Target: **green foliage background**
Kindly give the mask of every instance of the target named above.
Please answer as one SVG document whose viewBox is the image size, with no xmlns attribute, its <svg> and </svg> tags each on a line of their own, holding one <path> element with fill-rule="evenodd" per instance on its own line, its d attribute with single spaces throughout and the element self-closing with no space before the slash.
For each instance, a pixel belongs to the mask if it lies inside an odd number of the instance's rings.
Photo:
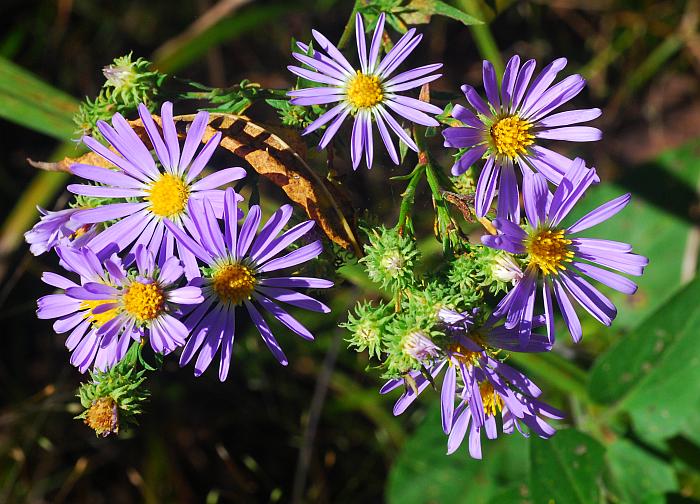
<svg viewBox="0 0 700 504">
<path fill-rule="evenodd" d="M 340 0 L 151 2 L 9 1 L 0 6 L 0 115 L 2 119 L 0 191 L 0 502 L 243 502 L 542 503 L 655 503 L 700 501 L 700 280 L 696 279 L 700 246 L 700 42 L 697 1 L 558 1 L 456 0 L 452 2 L 418 2 L 440 14 L 420 28 L 427 35 L 416 59 L 445 62 L 444 75 L 433 90 L 456 90 L 463 81 L 479 86 L 482 56 L 495 60 L 497 67 L 514 52 L 543 61 L 562 56 L 589 80 L 587 95 L 577 100 L 576 107 L 601 106 L 604 141 L 568 151 L 595 161 L 604 181 L 583 202 L 580 214 L 622 192 L 632 191 L 633 203 L 618 217 L 596 228 L 599 236 L 629 242 L 652 260 L 634 297 L 613 295 L 620 313 L 612 328 L 605 328 L 586 318 L 583 344 L 574 347 L 562 337 L 551 356 L 515 355 L 511 361 L 535 377 L 550 401 L 569 414 L 551 441 L 510 436 L 485 445 L 483 462 L 470 459 L 465 448 L 447 458 L 435 394 L 424 394 L 420 405 L 398 419 L 390 414 L 394 396 L 380 397 L 378 373 L 367 370 L 367 357 L 346 350 L 338 324 L 357 297 L 382 293 L 367 291 L 370 284 L 359 268 L 340 271 L 347 280 L 330 295 L 333 316 L 301 318 L 318 337 L 311 345 L 282 332 L 281 340 L 292 364 L 279 368 L 253 333 L 237 337 L 232 372 L 224 385 L 211 372 L 198 379 L 172 361 L 151 380 L 151 397 L 139 428 L 119 439 L 100 439 L 71 417 L 81 411 L 74 390 L 81 378 L 69 365 L 62 339 L 34 317 L 35 299 L 47 291 L 39 279 L 41 272 L 58 267 L 52 257 L 31 257 L 21 237 L 37 217 L 35 205 L 60 209 L 66 200 L 64 173 L 37 172 L 24 161 L 76 155 L 71 118 L 83 96 L 95 97 L 102 82 L 99 68 L 128 51 L 151 58 L 160 70 L 221 87 L 248 78 L 269 87 L 289 87 L 289 38 L 306 39 L 314 26 L 337 41 L 354 3 Z M 372 172 L 341 169 L 340 177 L 355 195 L 358 209 L 370 208 L 389 223 L 395 221 L 402 183 L 387 183 L 388 176 L 406 175 L 406 168 L 376 167 Z M 432 238 L 430 193 L 423 187 L 417 194 L 416 230 L 424 257 L 439 253 L 440 245 Z M 250 112 L 272 121 L 275 112 L 262 108 Z M 279 197 L 272 187 L 264 187 L 266 196 Z M 474 17 L 486 23 L 466 27 Z"/>
</svg>

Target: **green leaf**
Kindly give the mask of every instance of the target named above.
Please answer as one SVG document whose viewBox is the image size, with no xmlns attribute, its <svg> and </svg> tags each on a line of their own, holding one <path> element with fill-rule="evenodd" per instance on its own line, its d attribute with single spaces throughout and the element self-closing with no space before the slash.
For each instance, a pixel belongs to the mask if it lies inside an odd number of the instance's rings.
<svg viewBox="0 0 700 504">
<path fill-rule="evenodd" d="M 700 348 L 697 337 L 700 320 L 700 277 L 685 287 L 675 296 L 598 359 L 591 371 L 589 389 L 590 397 L 601 403 L 618 403 L 618 407 L 630 412 L 636 432 L 648 439 L 663 439 L 681 431 L 686 417 L 695 411 L 700 399 L 700 388 L 693 385 L 700 381 Z"/>
<path fill-rule="evenodd" d="M 42 81 L 32 74 L 8 60 L 0 57 L 0 117 L 33 130 L 40 132 L 58 139 L 69 139 L 73 134 L 75 127 L 72 121 L 72 116 L 77 110 L 79 104 L 76 100 Z"/>
<path fill-rule="evenodd" d="M 678 490 L 678 482 L 672 468 L 665 462 L 627 439 L 622 438 L 607 446 L 606 460 L 614 486 L 619 492 L 621 501 L 634 503 L 641 502 L 647 503 L 656 502 L 665 502 L 664 493 Z"/>
<path fill-rule="evenodd" d="M 578 504 L 591 504 L 599 501 L 599 489 L 597 481 L 604 465 L 604 447 L 593 438 L 573 429 L 561 430 L 549 440 L 532 437 L 530 448 L 530 488 L 532 499 L 535 503 Z"/>
<path fill-rule="evenodd" d="M 457 452 L 450 456 L 446 455 L 447 438 L 442 431 L 439 406 L 429 408 L 427 417 L 408 440 L 396 460 L 389 475 L 386 493 L 387 500 L 390 504 L 467 503 L 487 502 L 510 484 L 522 484 L 527 481 L 528 441 L 518 434 L 500 436 L 498 440 L 490 441 L 483 436 L 483 460 L 475 460 L 470 457 L 465 443 Z"/>
</svg>

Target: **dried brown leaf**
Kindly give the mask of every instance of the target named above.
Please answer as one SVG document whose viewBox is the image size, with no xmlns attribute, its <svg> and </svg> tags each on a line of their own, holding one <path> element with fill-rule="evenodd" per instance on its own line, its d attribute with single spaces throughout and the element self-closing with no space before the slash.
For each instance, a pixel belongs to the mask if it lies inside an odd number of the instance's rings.
<svg viewBox="0 0 700 504">
<path fill-rule="evenodd" d="M 354 224 L 354 212 L 348 197 L 342 189 L 315 173 L 304 159 L 306 152 L 305 145 L 296 131 L 289 129 L 277 129 L 276 134 L 242 116 L 211 113 L 202 141 L 207 142 L 217 131 L 222 133 L 221 147 L 246 161 L 256 172 L 270 180 L 284 191 L 289 199 L 301 206 L 331 240 L 342 247 L 353 251 L 358 256 L 362 255 Z M 80 163 L 109 167 L 112 166 L 101 157 L 91 152 L 77 158 L 66 158 L 56 164 L 27 160 L 34 167 L 46 170 L 70 172 L 69 168 L 72 164 Z M 186 128 L 194 119 L 194 115 L 174 117 L 179 136 L 184 136 Z M 135 131 L 146 144 L 151 145 L 141 120 L 130 121 Z M 154 120 L 160 125 L 160 119 L 154 115 Z"/>
</svg>

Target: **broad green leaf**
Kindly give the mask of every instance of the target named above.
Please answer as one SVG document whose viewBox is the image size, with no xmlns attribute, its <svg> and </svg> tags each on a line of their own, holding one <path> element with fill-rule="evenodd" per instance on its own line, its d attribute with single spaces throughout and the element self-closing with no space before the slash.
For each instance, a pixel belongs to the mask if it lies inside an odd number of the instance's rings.
<svg viewBox="0 0 700 504">
<path fill-rule="evenodd" d="M 622 438 L 607 446 L 606 459 L 613 485 L 618 492 L 622 502 L 639 503 L 665 502 L 664 493 L 678 490 L 678 482 L 672 468 L 665 462 L 627 439 Z"/>
<path fill-rule="evenodd" d="M 695 411 L 700 400 L 700 387 L 695 386 L 700 380 L 700 345 L 698 341 L 698 328 L 700 324 L 700 277 L 685 287 L 675 296 L 598 359 L 591 371 L 589 393 L 593 399 L 602 403 L 617 403 L 631 415 L 637 432 L 647 438 L 659 439 L 671 436 L 681 431 L 686 417 Z"/>
<path fill-rule="evenodd" d="M 28 128 L 62 140 L 71 138 L 75 129 L 71 118 L 78 107 L 78 102 L 73 98 L 45 83 L 32 74 L 8 60 L 0 57 L 0 117 Z"/>
<path fill-rule="evenodd" d="M 422 423 L 407 441 L 392 467 L 387 484 L 386 497 L 388 502 L 397 504 L 460 503 L 476 503 L 487 502 L 510 485 L 527 484 L 527 463 L 528 441 L 518 434 L 500 436 L 498 440 L 490 441 L 483 437 L 483 460 L 474 460 L 469 455 L 466 441 L 458 451 L 450 456 L 446 455 L 447 438 L 442 431 L 439 408 L 433 406 Z"/>
<path fill-rule="evenodd" d="M 605 448 L 593 438 L 573 429 L 566 429 L 559 432 L 550 439 L 531 438 L 530 453 L 530 489 L 532 501 L 536 503 L 577 504 L 592 504 L 599 501 L 599 489 L 597 481 L 603 469 Z"/>
</svg>

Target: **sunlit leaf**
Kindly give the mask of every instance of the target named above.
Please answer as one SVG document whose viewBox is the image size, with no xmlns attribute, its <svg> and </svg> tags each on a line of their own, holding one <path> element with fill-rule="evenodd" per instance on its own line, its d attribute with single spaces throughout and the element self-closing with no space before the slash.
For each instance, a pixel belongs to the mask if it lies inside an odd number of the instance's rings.
<svg viewBox="0 0 700 504">
<path fill-rule="evenodd" d="M 700 398 L 700 388 L 694 385 L 700 382 L 700 346 L 698 342 L 698 328 L 700 324 L 700 279 L 696 279 L 644 321 L 633 331 L 619 340 L 612 348 L 597 360 L 591 372 L 589 392 L 594 400 L 607 404 L 616 403 L 631 414 L 637 433 L 650 438 L 662 438 L 670 436 L 680 431 L 687 416 L 695 410 Z"/>
<path fill-rule="evenodd" d="M 576 504 L 590 504 L 599 502 L 599 493 L 598 480 L 603 468 L 605 450 L 602 445 L 592 438 L 574 429 L 566 429 L 558 432 L 553 438 L 545 440 L 535 437 L 531 439 L 530 454 L 530 490 L 533 501 L 537 503 Z"/>
<path fill-rule="evenodd" d="M 502 436 L 496 441 L 483 441 L 484 460 L 475 460 L 470 457 L 465 443 L 457 452 L 450 456 L 446 455 L 447 439 L 441 428 L 439 407 L 432 407 L 427 416 L 406 443 L 390 472 L 386 494 L 389 503 L 403 504 L 454 503 L 476 503 L 487 502 L 503 490 L 506 484 L 522 485 L 527 482 L 528 464 L 528 440 L 518 435 Z"/>
<path fill-rule="evenodd" d="M 607 446 L 606 459 L 614 485 L 618 490 L 623 502 L 665 502 L 664 493 L 678 490 L 678 482 L 671 466 L 664 461 L 627 439 L 622 438 Z"/>
</svg>

